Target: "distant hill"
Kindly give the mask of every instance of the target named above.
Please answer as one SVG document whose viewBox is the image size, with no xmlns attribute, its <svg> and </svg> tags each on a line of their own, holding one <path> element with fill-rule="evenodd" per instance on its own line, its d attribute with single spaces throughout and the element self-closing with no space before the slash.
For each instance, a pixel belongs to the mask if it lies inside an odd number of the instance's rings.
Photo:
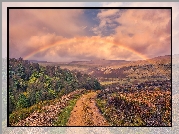
<svg viewBox="0 0 179 134">
<path fill-rule="evenodd" d="M 43 61 L 33 60 L 27 60 L 30 61 L 32 63 L 47 63 L 47 61 Z"/>
<path fill-rule="evenodd" d="M 144 60 L 127 62 L 121 65 L 110 66 L 106 67 L 105 66 L 96 68 L 92 68 L 88 70 L 90 74 L 102 80 L 107 79 L 113 78 L 114 79 L 123 79 L 123 82 L 125 78 L 128 81 L 136 81 L 153 80 L 158 80 L 158 79 L 162 80 L 166 80 L 171 79 L 171 56 L 167 55 L 168 56 L 161 56 L 150 59 Z"/>
<path fill-rule="evenodd" d="M 132 61 L 120 60 L 110 60 L 100 59 L 88 61 L 82 61 L 62 62 L 53 62 L 41 61 L 31 60 L 31 62 L 39 63 L 40 65 L 47 66 L 47 65 L 54 66 L 59 66 L 64 69 L 66 68 L 70 70 L 76 70 L 84 72 L 92 75 L 98 78 L 124 78 L 129 79 L 127 78 L 134 79 L 143 78 L 147 79 L 149 77 L 159 77 L 161 76 L 162 78 L 167 79 L 169 74 L 170 74 L 171 56 L 170 55 L 166 55 L 164 56 L 160 56 L 145 60 Z"/>
<path fill-rule="evenodd" d="M 84 61 L 73 61 L 68 64 L 74 65 L 73 64 L 83 65 L 96 66 L 110 66 L 118 64 L 125 64 L 130 62 L 131 61 L 121 60 L 107 60 L 101 59 L 103 60 L 98 60 Z"/>
</svg>

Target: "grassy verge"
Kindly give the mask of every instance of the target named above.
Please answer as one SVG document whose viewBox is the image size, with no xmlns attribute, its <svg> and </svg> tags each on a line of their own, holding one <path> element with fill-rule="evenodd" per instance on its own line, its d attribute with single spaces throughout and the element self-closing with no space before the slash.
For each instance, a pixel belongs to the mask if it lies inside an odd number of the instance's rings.
<svg viewBox="0 0 179 134">
<path fill-rule="evenodd" d="M 78 95 L 76 95 L 72 98 L 74 99 L 71 99 L 68 103 L 68 104 L 62 111 L 58 116 L 58 118 L 53 124 L 53 126 L 66 126 L 67 123 L 70 116 L 71 112 L 73 109 L 77 101 L 81 96 L 82 94 Z M 89 92 L 90 91 L 85 91 L 87 92 L 83 94 L 85 94 Z"/>
<path fill-rule="evenodd" d="M 110 126 L 114 125 L 112 121 L 113 120 L 111 120 L 109 115 L 110 115 L 109 111 L 106 109 L 105 104 L 106 106 L 106 101 L 101 99 L 96 99 L 96 102 L 97 106 L 101 113 L 110 125 Z"/>
</svg>

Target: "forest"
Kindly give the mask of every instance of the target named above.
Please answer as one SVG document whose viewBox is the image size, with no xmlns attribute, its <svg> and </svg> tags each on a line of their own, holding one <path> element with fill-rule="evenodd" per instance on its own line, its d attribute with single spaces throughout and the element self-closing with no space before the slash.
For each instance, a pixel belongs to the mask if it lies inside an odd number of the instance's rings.
<svg viewBox="0 0 179 134">
<path fill-rule="evenodd" d="M 64 95 L 76 90 L 77 89 L 85 89 L 89 90 L 92 89 L 94 90 L 101 89 L 101 86 L 99 82 L 93 77 L 87 74 L 84 74 L 80 72 L 75 70 L 71 71 L 67 69 L 61 69 L 60 66 L 42 66 L 37 63 L 34 63 L 27 60 L 23 60 L 23 58 L 16 59 L 14 58 L 10 58 L 9 61 L 9 70 L 8 68 L 9 74 L 9 114 L 10 114 L 14 111 L 32 106 L 37 103 L 42 102 L 46 100 L 51 100 L 57 98 L 59 98 Z"/>
</svg>

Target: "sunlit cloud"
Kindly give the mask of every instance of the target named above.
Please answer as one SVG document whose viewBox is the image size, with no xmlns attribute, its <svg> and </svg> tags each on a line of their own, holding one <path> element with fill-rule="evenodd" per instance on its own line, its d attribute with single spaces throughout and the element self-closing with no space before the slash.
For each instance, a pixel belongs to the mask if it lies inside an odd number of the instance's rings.
<svg viewBox="0 0 179 134">
<path fill-rule="evenodd" d="M 52 61 L 65 61 L 82 60 L 105 59 L 132 60 L 137 60 L 155 57 L 155 56 L 168 55 L 171 53 L 171 19 L 170 21 L 171 15 L 170 10 L 165 10 L 161 9 L 157 10 L 153 9 L 143 10 L 135 10 L 105 9 L 95 10 L 92 15 L 88 9 L 88 14 L 85 9 L 75 9 L 71 10 L 59 9 L 47 10 L 43 9 L 29 10 L 19 10 L 14 9 L 10 11 L 10 57 L 16 57 L 14 58 L 22 57 L 26 59 L 32 59 Z"/>
</svg>

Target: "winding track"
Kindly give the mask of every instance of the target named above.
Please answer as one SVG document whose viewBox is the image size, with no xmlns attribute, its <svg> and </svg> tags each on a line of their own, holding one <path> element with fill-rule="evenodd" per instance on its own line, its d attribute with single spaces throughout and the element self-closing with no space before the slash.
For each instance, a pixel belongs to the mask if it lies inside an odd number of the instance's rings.
<svg viewBox="0 0 179 134">
<path fill-rule="evenodd" d="M 67 126 L 109 126 L 109 125 L 102 115 L 100 114 L 99 110 L 96 105 L 95 99 L 97 95 L 97 93 L 95 92 L 90 92 L 90 93 L 83 95 L 77 102 L 74 108 L 71 113 L 70 117 L 68 121 Z"/>
<path fill-rule="evenodd" d="M 105 119 L 101 114 L 99 111 L 98 107 L 96 106 L 96 102 L 95 100 L 97 96 L 97 94 L 95 91 L 91 91 L 91 92 L 82 95 L 80 99 L 78 100 L 77 101 L 71 113 L 68 121 L 66 125 L 69 126 L 109 126 L 109 125 Z M 63 109 L 69 104 L 67 103 L 73 96 L 77 94 L 80 94 L 84 91 L 82 90 L 78 90 L 62 97 L 60 100 L 60 101 L 53 105 L 45 106 L 41 109 L 43 109 L 43 112 L 39 112 L 35 111 L 26 118 L 27 119 L 22 120 L 16 124 L 12 125 L 15 126 L 53 126 L 53 121 L 57 119 L 58 117 L 58 115 L 61 111 Z"/>
</svg>

